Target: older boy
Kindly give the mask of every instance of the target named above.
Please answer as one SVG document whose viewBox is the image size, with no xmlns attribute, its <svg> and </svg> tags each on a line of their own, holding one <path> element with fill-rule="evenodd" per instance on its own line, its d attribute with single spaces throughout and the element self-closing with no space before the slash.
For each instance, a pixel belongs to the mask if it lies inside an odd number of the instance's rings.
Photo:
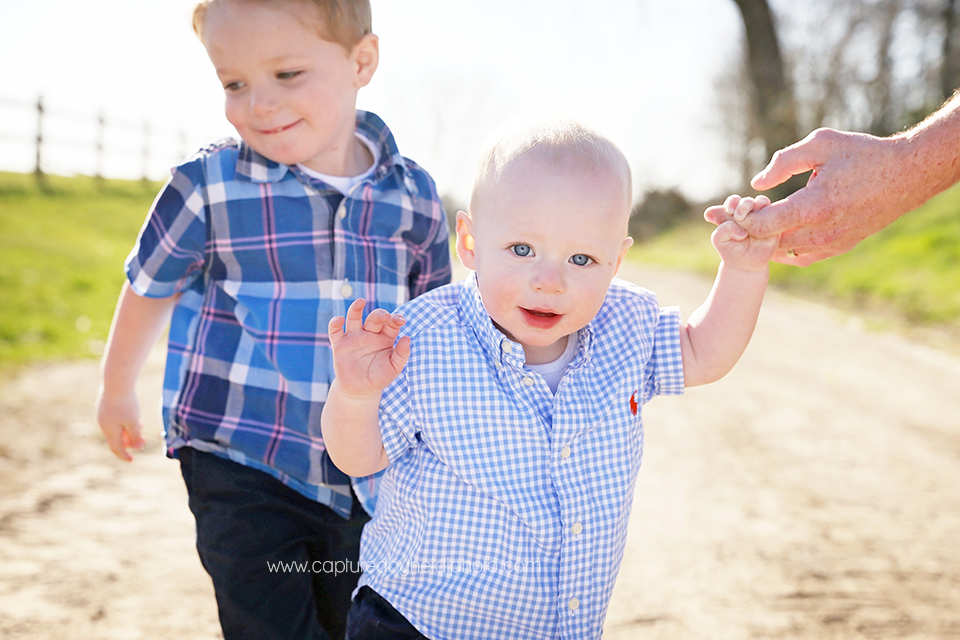
<svg viewBox="0 0 960 640">
<path fill-rule="evenodd" d="M 226 116 L 243 138 L 211 144 L 176 169 L 155 202 L 125 269 L 129 280 L 122 291 L 103 365 L 98 419 L 111 450 L 123 460 L 142 443 L 134 385 L 145 358 L 173 310 L 163 404 L 168 455 L 179 459 L 196 522 L 198 555 L 214 582 L 224 638 L 340 638 L 358 573 L 343 570 L 357 563 L 360 531 L 368 519 L 354 490 L 372 513 L 372 479 L 353 483 L 329 461 L 320 433 L 319 417 L 333 373 L 326 325 L 357 296 L 370 297 L 388 310 L 449 280 L 449 245 L 445 216 L 432 179 L 414 163 L 400 155 L 389 129 L 373 114 L 355 111 L 357 91 L 370 81 L 379 61 L 377 37 L 371 33 L 368 0 L 206 0 L 196 7 L 194 24 L 226 93 Z"/>
<path fill-rule="evenodd" d="M 621 559 L 643 439 L 640 406 L 657 394 L 681 394 L 684 387 L 718 380 L 735 364 L 752 335 L 768 277 L 767 265 L 778 239 L 752 239 L 732 221 L 718 227 L 712 241 L 723 259 L 711 295 L 684 326 L 676 308 L 659 309 L 653 293 L 613 279 L 632 241 L 626 234 L 632 191 L 628 162 L 612 143 L 575 122 L 550 121 L 517 129 L 490 147 L 480 161 L 468 214 L 457 214 L 457 251 L 464 265 L 475 271 L 466 281 L 439 289 L 401 308 L 404 317 L 374 310 L 363 322 L 361 299 L 329 326 L 336 373 L 322 417 L 324 438 L 334 462 L 347 473 L 364 474 L 387 468 L 375 517 L 365 529 L 360 563 L 364 571 L 348 622 L 348 638 L 598 638 Z M 753 200 L 730 203 L 751 211 Z"/>
</svg>

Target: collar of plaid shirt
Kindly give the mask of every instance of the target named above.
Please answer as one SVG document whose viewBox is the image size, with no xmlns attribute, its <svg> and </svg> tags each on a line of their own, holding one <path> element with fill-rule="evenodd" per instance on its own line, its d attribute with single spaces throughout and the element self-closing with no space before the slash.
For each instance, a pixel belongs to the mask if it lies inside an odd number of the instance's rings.
<svg viewBox="0 0 960 640">
<path fill-rule="evenodd" d="M 417 188 L 408 169 L 406 160 L 400 153 L 392 134 L 380 118 L 373 113 L 357 110 L 356 132 L 372 143 L 379 151 L 379 162 L 372 179 L 376 180 L 384 177 L 394 166 L 404 173 L 406 187 L 413 193 L 417 193 Z M 278 163 L 259 154 L 241 140 L 236 171 L 237 175 L 256 183 L 276 183 L 281 181 L 288 172 L 295 173 L 301 181 L 317 183 L 317 179 L 309 176 L 294 166 Z"/>
<path fill-rule="evenodd" d="M 615 280 L 597 317 L 581 332 L 579 352 L 553 396 L 542 377 L 524 366 L 522 347 L 498 332 L 483 309 L 473 274 L 464 282 L 439 289 L 403 306 L 404 333 L 412 337 L 413 353 L 401 376 L 384 393 L 381 405 L 381 429 L 390 464 L 384 478 L 377 513 L 365 529 L 361 552 L 362 584 L 370 584 L 429 638 L 598 638 L 623 553 L 634 485 L 642 453 L 642 422 L 638 405 L 659 394 L 680 394 L 683 390 L 678 308 L 660 309 L 652 292 Z"/>
</svg>

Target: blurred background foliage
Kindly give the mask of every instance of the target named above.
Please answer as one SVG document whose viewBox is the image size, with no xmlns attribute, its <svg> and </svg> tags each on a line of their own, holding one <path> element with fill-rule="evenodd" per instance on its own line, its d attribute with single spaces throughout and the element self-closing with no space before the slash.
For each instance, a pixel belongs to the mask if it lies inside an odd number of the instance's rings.
<svg viewBox="0 0 960 640">
<path fill-rule="evenodd" d="M 801 4 L 778 0 L 734 0 L 743 18 L 742 47 L 714 86 L 717 121 L 727 140 L 728 162 L 739 169 L 739 184 L 729 185 L 732 192 L 750 194 L 749 179 L 766 164 L 772 152 L 822 125 L 886 136 L 913 125 L 932 112 L 960 85 L 960 42 L 957 0 L 810 0 Z M 100 356 L 123 277 L 122 266 L 160 184 L 150 182 L 0 173 L 0 376 L 29 361 Z M 960 335 L 960 188 L 954 188 L 860 245 L 851 252 L 804 269 L 773 265 L 771 279 L 775 285 L 818 297 L 879 317 L 892 317 L 907 327 L 941 327 Z M 702 221 L 702 210 L 727 196 L 719 193 L 712 202 L 690 202 L 670 184 L 646 192 L 634 208 L 629 231 L 637 241 L 630 258 L 711 275 L 719 262 L 708 240 L 712 226 Z M 465 204 L 448 197 L 444 200 L 451 219 Z M 803 176 L 773 196 L 802 186 Z"/>
</svg>

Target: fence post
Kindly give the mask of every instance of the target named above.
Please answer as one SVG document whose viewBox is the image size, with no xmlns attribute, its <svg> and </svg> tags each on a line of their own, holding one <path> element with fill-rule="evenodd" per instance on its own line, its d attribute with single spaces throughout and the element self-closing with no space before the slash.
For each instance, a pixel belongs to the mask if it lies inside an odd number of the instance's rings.
<svg viewBox="0 0 960 640">
<path fill-rule="evenodd" d="M 38 184 L 41 188 L 46 186 L 46 182 L 42 167 L 43 126 L 44 110 L 42 93 L 38 98 L 36 103 L 37 113 L 36 146 L 35 171 L 35 176 Z"/>
<path fill-rule="evenodd" d="M 103 172 L 104 168 L 105 142 L 106 123 L 105 112 L 101 109 L 98 115 L 98 125 L 96 141 L 96 164 L 95 181 L 98 189 L 102 189 L 104 180 Z"/>
</svg>

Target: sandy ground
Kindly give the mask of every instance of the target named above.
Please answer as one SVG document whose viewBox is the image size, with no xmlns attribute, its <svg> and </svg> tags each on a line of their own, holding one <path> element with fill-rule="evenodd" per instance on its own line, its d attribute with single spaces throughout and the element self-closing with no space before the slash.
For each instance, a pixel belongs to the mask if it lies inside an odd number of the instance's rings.
<svg viewBox="0 0 960 640">
<path fill-rule="evenodd" d="M 606 623 L 606 638 L 705 639 L 783 638 L 824 639 L 897 638 L 960 639 L 960 358 L 892 335 L 865 332 L 856 320 L 776 293 L 768 296 L 753 343 L 733 373 L 718 383 L 689 391 L 685 397 L 656 399 L 645 408 L 646 446 L 624 563 Z M 149 446 L 129 465 L 114 459 L 101 440 L 92 413 L 98 366 L 90 362 L 37 367 L 0 386 L 0 637 L 14 639 L 204 639 L 220 637 L 212 588 L 193 549 L 193 526 L 177 465 L 162 456 L 156 415 L 163 354 L 157 349 L 141 381 L 140 391 L 151 434 Z M 694 277 L 631 267 L 621 274 L 659 292 L 663 304 L 681 304 L 685 316 L 703 300 L 710 283 Z"/>
</svg>

